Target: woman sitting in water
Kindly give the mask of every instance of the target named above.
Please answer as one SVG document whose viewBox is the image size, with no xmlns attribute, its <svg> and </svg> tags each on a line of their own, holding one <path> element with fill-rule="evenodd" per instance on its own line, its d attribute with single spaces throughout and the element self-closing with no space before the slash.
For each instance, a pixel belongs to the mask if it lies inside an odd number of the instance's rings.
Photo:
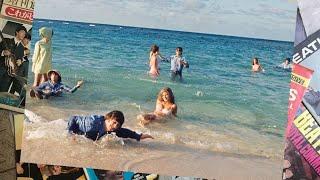
<svg viewBox="0 0 320 180">
<path fill-rule="evenodd" d="M 177 107 L 175 103 L 174 96 L 172 91 L 170 88 L 166 87 L 161 90 L 158 95 L 156 104 L 156 108 L 154 112 L 142 115 L 139 115 L 138 118 L 140 121 L 141 125 L 145 125 L 152 122 L 158 122 L 167 118 L 169 118 L 173 116 L 176 117 L 177 111 Z"/>
<path fill-rule="evenodd" d="M 257 72 L 264 71 L 262 68 L 262 67 L 259 63 L 259 62 L 258 58 L 254 57 L 256 58 L 253 58 L 252 63 L 252 70 L 253 72 Z"/>
</svg>

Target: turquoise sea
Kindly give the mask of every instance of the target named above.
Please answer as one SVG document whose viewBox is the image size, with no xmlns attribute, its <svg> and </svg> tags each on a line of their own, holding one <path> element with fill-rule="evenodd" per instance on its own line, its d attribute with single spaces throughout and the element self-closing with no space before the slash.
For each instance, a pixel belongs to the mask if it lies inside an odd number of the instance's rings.
<svg viewBox="0 0 320 180">
<path fill-rule="evenodd" d="M 157 137 L 160 141 L 180 144 L 194 148 L 203 148 L 207 150 L 246 154 L 254 154 L 269 157 L 282 157 L 283 136 L 287 118 L 287 107 L 289 87 L 289 72 L 275 67 L 282 62 L 284 58 L 291 56 L 293 43 L 289 42 L 217 35 L 151 29 L 132 27 L 36 19 L 33 24 L 32 45 L 39 40 L 38 29 L 43 26 L 52 27 L 54 31 L 53 42 L 53 67 L 61 72 L 63 82 L 71 86 L 81 79 L 85 82 L 83 87 L 73 94 L 69 94 L 55 99 L 39 101 L 28 99 L 27 108 L 38 112 L 53 111 L 53 113 L 44 113 L 49 120 L 57 117 L 57 109 L 62 112 L 77 111 L 87 114 L 96 113 L 104 113 L 116 109 L 123 111 L 126 118 L 125 124 L 131 128 L 143 131 L 137 124 L 136 116 L 144 112 L 151 112 L 155 107 L 156 96 L 162 87 L 169 87 L 173 90 L 178 108 L 178 118 L 167 123 L 153 125 L 147 131 Z M 184 83 L 170 81 L 170 63 L 161 62 L 160 78 L 155 82 L 147 75 L 149 51 L 151 44 L 158 44 L 162 55 L 167 56 L 173 55 L 177 46 L 183 47 L 183 54 L 190 64 L 190 68 L 183 71 Z M 257 56 L 266 72 L 260 73 L 251 73 L 251 59 Z M 33 74 L 30 72 L 29 81 L 33 81 Z"/>
</svg>

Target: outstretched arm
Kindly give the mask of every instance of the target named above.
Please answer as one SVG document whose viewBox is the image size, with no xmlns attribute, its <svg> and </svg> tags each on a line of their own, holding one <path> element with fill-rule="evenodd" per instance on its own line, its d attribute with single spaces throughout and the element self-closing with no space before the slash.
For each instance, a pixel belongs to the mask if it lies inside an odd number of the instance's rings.
<svg viewBox="0 0 320 180">
<path fill-rule="evenodd" d="M 78 81 L 76 86 L 75 86 L 72 88 L 71 88 L 66 85 L 62 85 L 62 89 L 66 90 L 67 92 L 74 93 L 77 89 L 81 87 L 83 83 L 83 81 Z"/>
<path fill-rule="evenodd" d="M 141 134 L 140 140 L 145 139 L 149 139 L 147 138 L 153 139 L 155 138 L 148 134 Z"/>
<path fill-rule="evenodd" d="M 163 56 L 160 54 L 158 54 L 160 58 L 161 61 L 170 62 L 170 58 L 167 58 Z"/>
<path fill-rule="evenodd" d="M 140 139 L 152 138 L 153 138 L 153 137 L 147 134 L 139 134 L 134 131 L 133 131 L 129 129 L 124 128 L 120 128 L 120 129 L 116 131 L 116 135 L 119 137 L 123 138 L 127 138 L 136 139 L 138 141 L 142 140 Z"/>
</svg>

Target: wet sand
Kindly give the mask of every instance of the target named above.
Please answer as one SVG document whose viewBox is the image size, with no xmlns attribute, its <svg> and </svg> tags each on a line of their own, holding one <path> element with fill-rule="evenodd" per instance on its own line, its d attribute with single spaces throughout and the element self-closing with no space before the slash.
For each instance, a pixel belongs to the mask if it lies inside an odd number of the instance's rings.
<svg viewBox="0 0 320 180">
<path fill-rule="evenodd" d="M 74 152 L 67 153 L 60 149 L 59 143 L 53 144 L 44 140 L 37 143 L 38 147 L 47 147 L 45 148 L 29 148 L 27 144 L 23 145 L 23 150 L 22 160 L 29 162 L 47 164 L 56 164 L 70 166 L 81 167 L 85 166 L 100 169 L 116 170 L 152 173 L 157 173 L 163 175 L 173 175 L 199 177 L 207 178 L 224 179 L 280 179 L 282 170 L 281 165 L 281 160 L 270 160 L 265 158 L 245 156 L 239 156 L 219 153 L 193 152 L 187 149 L 183 152 L 167 151 L 164 146 L 163 149 L 154 149 L 151 151 L 146 151 L 140 150 L 140 154 L 130 155 L 122 148 L 101 149 L 96 152 L 91 152 L 86 146 L 79 144 L 74 145 Z"/>
<path fill-rule="evenodd" d="M 141 172 L 150 173 L 157 173 L 163 175 L 174 175 L 221 179 L 280 179 L 282 170 L 281 166 L 283 161 L 279 158 L 274 158 L 270 159 L 262 156 L 217 152 L 189 147 L 179 144 L 170 144 L 156 140 L 144 140 L 140 142 L 132 140 L 125 140 L 123 145 L 117 140 L 106 141 L 105 138 L 95 143 L 81 136 L 77 136 L 75 141 L 69 136 L 65 130 L 66 126 L 66 121 L 62 119 L 51 121 L 57 117 L 67 116 L 76 112 L 72 111 L 65 111 L 65 114 L 47 114 L 52 118 L 46 122 L 40 120 L 35 123 L 25 123 L 22 148 L 22 161 L 26 162 L 46 164 L 53 164 L 77 167 L 89 167 L 101 169 Z"/>
</svg>

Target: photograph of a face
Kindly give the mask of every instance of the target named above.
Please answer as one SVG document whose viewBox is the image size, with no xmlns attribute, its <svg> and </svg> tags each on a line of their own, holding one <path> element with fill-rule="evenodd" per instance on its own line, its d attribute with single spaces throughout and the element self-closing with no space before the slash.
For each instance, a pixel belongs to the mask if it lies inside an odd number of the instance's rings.
<svg viewBox="0 0 320 180">
<path fill-rule="evenodd" d="M 245 3 L 238 1 L 203 1 L 199 0 L 177 1 L 125 1 L 71 1 L 59 1 L 37 2 L 35 20 L 33 26 L 32 53 L 32 62 L 30 66 L 29 83 L 32 88 L 27 93 L 26 117 L 22 149 L 22 160 L 28 162 L 124 171 L 210 178 L 245 179 L 249 177 L 264 177 L 276 179 L 281 177 L 284 125 L 287 118 L 287 105 L 291 57 L 293 45 L 296 10 L 296 3 L 287 1 L 249 1 Z"/>
</svg>

